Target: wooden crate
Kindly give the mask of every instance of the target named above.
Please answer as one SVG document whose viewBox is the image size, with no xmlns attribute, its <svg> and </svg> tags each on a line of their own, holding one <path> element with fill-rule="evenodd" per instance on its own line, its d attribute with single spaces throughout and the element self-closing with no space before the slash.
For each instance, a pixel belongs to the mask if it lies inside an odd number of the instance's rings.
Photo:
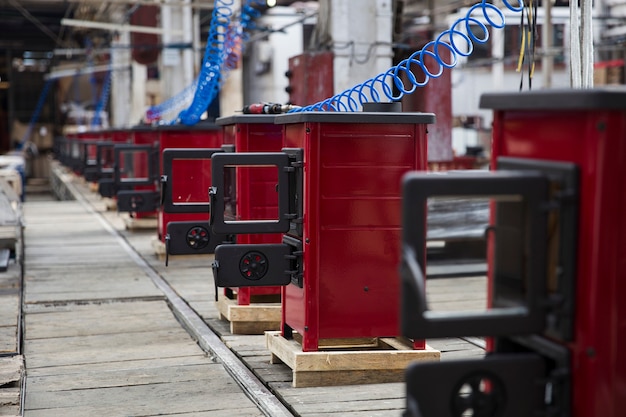
<svg viewBox="0 0 626 417">
<path fill-rule="evenodd" d="M 219 294 L 217 303 L 220 319 L 230 322 L 230 330 L 232 334 L 262 335 L 265 331 L 280 330 L 281 316 L 281 302 L 253 302 L 247 305 L 238 305 L 236 299 L 231 299 L 223 294 Z"/>
<path fill-rule="evenodd" d="M 292 339 L 287 339 L 278 331 L 266 332 L 266 344 L 271 353 L 271 363 L 283 363 L 292 369 L 293 378 L 292 387 L 303 387 L 366 384 L 396 382 L 403 382 L 405 370 L 410 363 L 416 361 L 439 361 L 441 352 L 427 345 L 425 350 L 415 350 L 407 340 L 398 338 L 346 339 L 320 340 L 319 350 L 314 352 L 303 352 L 297 333 Z"/>
</svg>

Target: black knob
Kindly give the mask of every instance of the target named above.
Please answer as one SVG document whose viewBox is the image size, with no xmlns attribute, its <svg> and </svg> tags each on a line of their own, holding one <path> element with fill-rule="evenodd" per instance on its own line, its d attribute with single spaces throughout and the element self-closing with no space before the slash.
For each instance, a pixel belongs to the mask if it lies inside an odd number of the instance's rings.
<svg viewBox="0 0 626 417">
<path fill-rule="evenodd" d="M 247 253 L 241 258 L 240 263 L 240 271 L 244 278 L 251 280 L 258 280 L 262 278 L 267 272 L 268 268 L 268 264 L 266 256 L 259 252 L 253 251 Z"/>
</svg>

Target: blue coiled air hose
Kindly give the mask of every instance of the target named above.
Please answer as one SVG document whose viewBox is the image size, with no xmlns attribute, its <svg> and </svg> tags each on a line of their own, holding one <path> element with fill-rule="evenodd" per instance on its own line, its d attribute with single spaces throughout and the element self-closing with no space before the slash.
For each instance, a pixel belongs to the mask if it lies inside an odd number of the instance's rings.
<svg viewBox="0 0 626 417">
<path fill-rule="evenodd" d="M 503 12 L 497 7 L 483 0 L 470 8 L 464 17 L 458 19 L 451 25 L 449 29 L 443 32 L 434 40 L 428 43 L 422 48 L 386 71 L 336 95 L 314 104 L 290 110 L 289 113 L 308 111 L 358 111 L 360 106 L 368 102 L 380 102 L 382 97 L 392 101 L 398 101 L 404 96 L 427 84 L 430 78 L 436 78 L 442 75 L 445 68 L 450 69 L 457 65 L 457 56 L 468 56 L 473 52 L 474 44 L 482 44 L 487 42 L 489 35 L 487 26 L 474 16 L 481 15 L 488 24 L 497 29 L 503 28 L 505 24 L 505 18 Z M 509 0 L 503 0 L 505 7 L 513 12 L 522 12 L 524 5 L 522 0 L 515 0 L 517 5 L 512 4 Z M 450 57 L 448 62 L 440 55 L 442 50 L 449 50 Z M 477 25 L 482 36 L 477 36 L 470 28 L 472 24 Z M 426 59 L 435 63 L 436 67 L 429 68 L 425 63 Z M 414 70 L 418 70 L 422 75 L 423 81 L 419 81 Z M 397 88 L 398 92 L 395 96 L 391 83 Z M 402 73 L 406 76 L 407 84 L 401 78 Z M 460 49 L 459 42 L 466 47 Z"/>
</svg>

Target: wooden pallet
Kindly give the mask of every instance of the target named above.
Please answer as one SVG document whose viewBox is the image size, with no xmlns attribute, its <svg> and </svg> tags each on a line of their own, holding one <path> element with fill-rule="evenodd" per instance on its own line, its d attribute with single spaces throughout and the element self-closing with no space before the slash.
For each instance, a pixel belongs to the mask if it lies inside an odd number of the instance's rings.
<svg viewBox="0 0 626 417">
<path fill-rule="evenodd" d="M 109 197 L 102 197 L 103 200 L 107 211 L 117 211 L 117 200 Z"/>
<path fill-rule="evenodd" d="M 157 229 L 157 217 L 143 218 L 135 218 L 128 216 L 124 216 L 124 221 L 126 229 L 131 231 L 151 229 Z"/>
<path fill-rule="evenodd" d="M 159 260 L 164 261 L 166 257 L 165 243 L 160 240 L 156 235 L 151 241 L 151 245 L 153 249 L 155 254 Z M 212 260 L 215 254 L 200 254 L 178 255 L 171 255 L 170 253 L 169 258 L 170 261 L 174 260 L 197 259 L 202 256 Z"/>
<path fill-rule="evenodd" d="M 292 339 L 286 339 L 279 331 L 266 332 L 266 344 L 271 353 L 271 363 L 283 363 L 293 370 L 292 387 L 306 387 L 403 382 L 405 370 L 410 363 L 416 361 L 439 361 L 441 352 L 427 345 L 425 350 L 415 350 L 408 341 L 398 338 L 346 339 L 321 340 L 319 350 L 314 352 L 303 352 L 297 333 Z"/>
<path fill-rule="evenodd" d="M 251 303 L 247 305 L 238 305 L 237 300 L 226 297 L 223 293 L 218 296 L 217 307 L 220 314 L 220 319 L 230 322 L 230 330 L 232 334 L 262 335 L 265 332 L 280 329 L 281 317 L 281 303 L 277 302 Z"/>
<path fill-rule="evenodd" d="M 21 399 L 21 386 L 24 375 L 24 361 L 22 355 L 14 355 L 16 356 L 0 357 L 0 415 L 5 416 L 17 416 L 21 415 L 20 409 Z"/>
</svg>

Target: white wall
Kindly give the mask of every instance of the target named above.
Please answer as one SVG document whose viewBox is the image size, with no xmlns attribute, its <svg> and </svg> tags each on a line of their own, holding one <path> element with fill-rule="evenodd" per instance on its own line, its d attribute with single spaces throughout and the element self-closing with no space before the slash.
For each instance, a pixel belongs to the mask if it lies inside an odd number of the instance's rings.
<svg viewBox="0 0 626 417">
<path fill-rule="evenodd" d="M 285 103 L 289 101 L 289 96 L 285 89 L 289 83 L 285 73 L 288 69 L 288 61 L 290 57 L 300 55 L 303 51 L 303 22 L 295 23 L 307 14 L 297 12 L 296 8 L 279 6 L 271 9 L 257 21 L 257 26 L 269 28 L 273 30 L 282 30 L 268 34 L 264 39 L 256 33 L 245 47 L 244 82 L 244 104 L 263 102 Z"/>
<path fill-rule="evenodd" d="M 520 91 L 520 81 L 523 77 L 523 90 L 529 90 L 528 73 L 528 67 L 526 62 L 520 72 L 516 71 L 516 63 L 499 63 L 479 67 L 467 65 L 467 58 L 459 57 L 457 66 L 452 69 L 452 96 L 453 116 L 470 116 L 481 115 L 484 123 L 483 127 L 490 128 L 492 119 L 492 111 L 479 109 L 479 100 L 483 93 L 508 91 L 513 92 Z M 568 88 L 570 84 L 568 62 L 561 66 L 555 66 L 551 79 L 551 88 Z M 568 32 L 569 12 L 567 8 L 554 8 L 552 12 L 552 24 L 566 24 L 564 32 L 566 37 Z M 532 90 L 543 89 L 544 77 L 541 68 L 541 59 L 537 54 L 537 61 L 532 80 Z M 505 10 L 505 24 L 510 25 L 518 25 L 520 20 L 519 14 Z M 499 43 L 497 38 L 502 36 L 502 29 L 492 28 L 492 40 L 503 48 L 503 43 Z M 456 15 L 451 15 L 448 20 L 448 27 L 459 17 L 466 15 L 466 10 Z M 543 10 L 539 8 L 537 18 L 538 24 L 543 24 Z M 492 51 L 492 57 L 503 56 L 502 52 Z M 476 13 L 471 16 L 483 20 Z M 565 38 L 564 43 L 566 48 L 569 42 Z"/>
</svg>

